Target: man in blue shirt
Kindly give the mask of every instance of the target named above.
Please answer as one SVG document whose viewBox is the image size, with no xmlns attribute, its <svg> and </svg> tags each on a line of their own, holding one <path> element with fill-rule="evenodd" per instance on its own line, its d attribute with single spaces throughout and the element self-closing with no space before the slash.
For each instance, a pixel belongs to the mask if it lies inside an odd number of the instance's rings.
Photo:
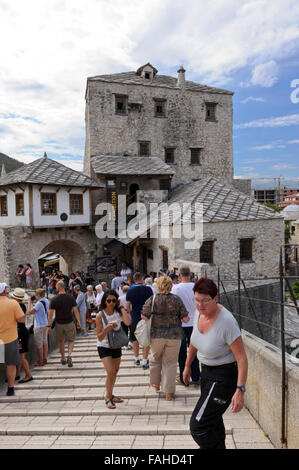
<svg viewBox="0 0 299 470">
<path fill-rule="evenodd" d="M 134 282 L 134 288 L 130 288 L 127 292 L 126 299 L 126 308 L 128 312 L 131 312 L 131 316 L 132 320 L 130 327 L 130 340 L 132 343 L 135 358 L 134 359 L 134 364 L 140 366 L 139 353 L 139 344 L 134 334 L 137 324 L 141 319 L 141 314 L 143 306 L 147 299 L 153 295 L 153 292 L 151 288 L 143 285 L 143 281 L 141 273 L 135 273 L 133 278 Z M 149 365 L 148 357 L 149 351 L 149 347 L 145 347 L 147 348 L 143 348 L 143 363 L 142 365 L 143 369 L 148 369 Z"/>
</svg>

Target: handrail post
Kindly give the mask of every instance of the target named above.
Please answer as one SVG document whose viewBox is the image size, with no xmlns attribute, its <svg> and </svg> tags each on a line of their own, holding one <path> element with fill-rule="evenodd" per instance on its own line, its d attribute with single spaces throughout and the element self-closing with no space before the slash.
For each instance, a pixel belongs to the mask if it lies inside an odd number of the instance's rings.
<svg viewBox="0 0 299 470">
<path fill-rule="evenodd" d="M 281 423 L 281 442 L 284 449 L 287 445 L 286 434 L 286 428 L 285 430 L 286 424 L 285 422 L 286 418 L 286 368 L 285 345 L 285 333 L 284 310 L 284 279 L 283 275 L 284 275 L 282 255 L 282 248 L 280 248 L 280 260 L 279 264 L 280 278 L 280 298 L 281 306 L 280 310 L 281 330 L 281 344 L 282 366 L 282 394 Z"/>
</svg>

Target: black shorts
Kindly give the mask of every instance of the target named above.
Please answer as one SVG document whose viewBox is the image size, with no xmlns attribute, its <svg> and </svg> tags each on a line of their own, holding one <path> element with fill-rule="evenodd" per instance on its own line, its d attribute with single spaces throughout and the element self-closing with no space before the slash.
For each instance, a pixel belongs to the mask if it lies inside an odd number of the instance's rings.
<svg viewBox="0 0 299 470">
<path fill-rule="evenodd" d="M 121 357 L 122 353 L 121 348 L 114 349 L 103 347 L 98 347 L 98 353 L 100 358 L 104 358 L 110 356 L 114 359 L 119 358 Z"/>
<path fill-rule="evenodd" d="M 20 354 L 24 353 L 27 353 L 29 348 L 29 332 L 24 324 L 20 324 L 18 328 L 19 349 L 19 351 Z"/>
</svg>

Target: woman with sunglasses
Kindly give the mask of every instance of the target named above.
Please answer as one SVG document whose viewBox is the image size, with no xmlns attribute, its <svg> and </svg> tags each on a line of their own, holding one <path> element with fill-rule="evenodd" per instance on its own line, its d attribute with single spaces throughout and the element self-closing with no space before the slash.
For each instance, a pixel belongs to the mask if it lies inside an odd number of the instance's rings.
<svg viewBox="0 0 299 470">
<path fill-rule="evenodd" d="M 96 318 L 96 329 L 98 341 L 98 352 L 107 373 L 106 382 L 106 391 L 105 400 L 107 408 L 112 409 L 116 408 L 115 403 L 119 403 L 124 402 L 122 398 L 113 395 L 113 390 L 120 365 L 121 357 L 122 353 L 121 348 L 115 349 L 110 349 L 107 333 L 113 329 L 117 330 L 121 328 L 121 322 L 128 326 L 131 324 L 131 317 L 125 308 L 120 304 L 117 292 L 113 289 L 105 291 L 105 292 L 102 298 L 99 312 Z M 103 312 L 108 320 L 107 326 L 102 318 Z"/>
<path fill-rule="evenodd" d="M 244 405 L 244 397 L 248 365 L 246 353 L 243 345 L 240 328 L 234 316 L 224 307 L 218 303 L 217 287 L 212 279 L 202 278 L 195 283 L 193 290 L 196 307 L 192 334 L 183 376 L 184 383 L 189 383 L 191 371 L 191 364 L 196 354 L 202 366 L 201 381 L 201 395 L 196 405 L 190 420 L 190 430 L 193 438 L 201 449 L 225 449 L 225 429 L 222 416 L 231 403 L 232 413 L 240 412 Z"/>
</svg>

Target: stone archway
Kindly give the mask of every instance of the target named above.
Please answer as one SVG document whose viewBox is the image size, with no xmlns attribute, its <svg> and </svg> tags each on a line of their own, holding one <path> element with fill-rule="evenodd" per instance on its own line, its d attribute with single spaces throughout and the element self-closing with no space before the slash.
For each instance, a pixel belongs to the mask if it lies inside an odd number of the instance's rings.
<svg viewBox="0 0 299 470">
<path fill-rule="evenodd" d="M 62 240 L 54 240 L 49 243 L 41 250 L 40 255 L 47 252 L 51 252 L 58 253 L 64 259 L 67 266 L 68 273 L 65 273 L 69 275 L 73 272 L 75 272 L 78 270 L 85 270 L 88 263 L 88 255 L 83 249 L 80 244 L 76 242 L 71 240 L 64 239 Z"/>
</svg>

